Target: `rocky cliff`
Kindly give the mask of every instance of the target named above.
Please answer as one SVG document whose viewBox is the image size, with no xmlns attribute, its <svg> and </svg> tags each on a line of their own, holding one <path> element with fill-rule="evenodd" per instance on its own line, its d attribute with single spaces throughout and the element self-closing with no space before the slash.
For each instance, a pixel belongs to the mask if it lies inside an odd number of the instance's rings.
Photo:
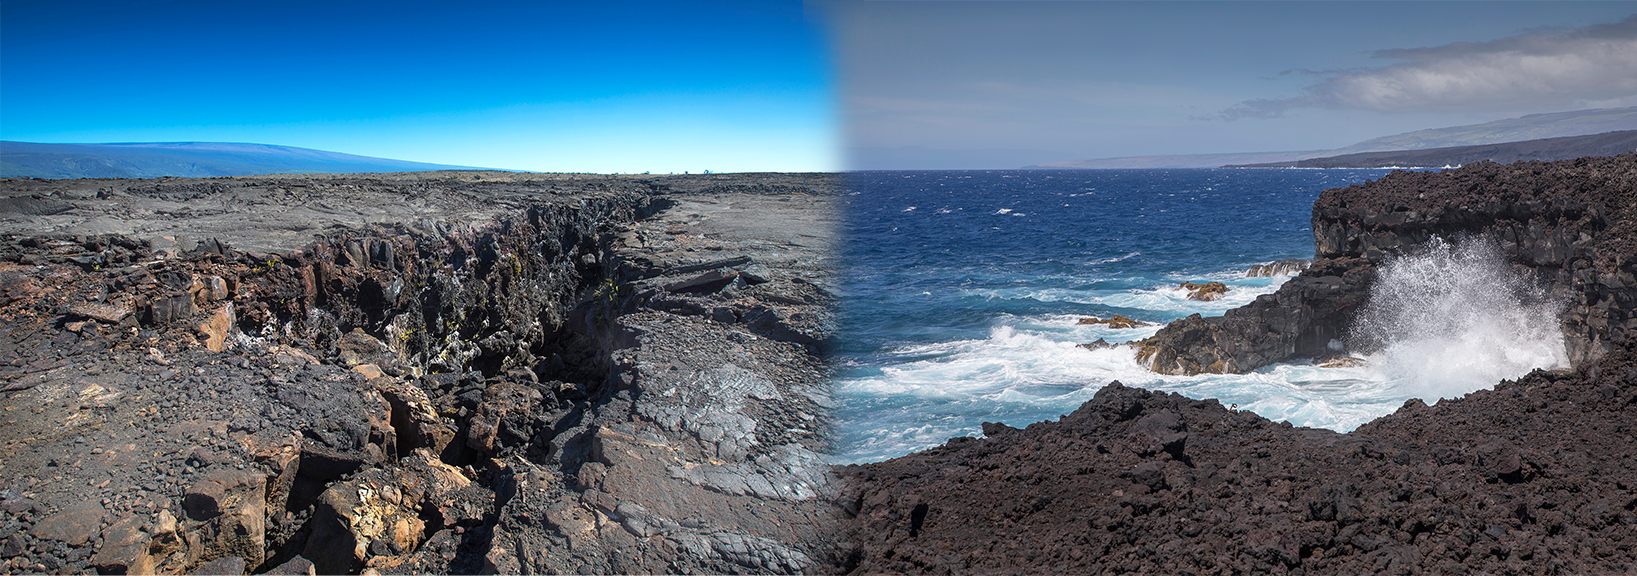
<svg viewBox="0 0 1637 576">
<path fill-rule="evenodd" d="M 1526 268 L 1541 285 L 1567 302 L 1561 318 L 1570 360 L 1577 364 L 1592 361 L 1637 334 L 1637 243 L 1637 153 L 1620 156 L 1551 162 L 1485 163 L 1439 172 L 1395 172 L 1369 183 L 1325 191 L 1314 205 L 1312 221 L 1316 247 L 1315 263 L 1275 292 L 1217 318 L 1190 317 L 1177 321 L 1141 344 L 1139 356 L 1158 372 L 1171 374 L 1240 373 L 1290 359 L 1336 354 L 1335 344 L 1345 343 L 1353 320 L 1368 298 L 1378 267 L 1390 256 L 1426 243 L 1432 236 L 1492 238 L 1514 265 Z"/>
<path fill-rule="evenodd" d="M 829 402 L 822 351 L 832 331 L 832 182 L 825 176 L 765 175 L 654 178 L 456 173 L 423 175 L 138 181 L 6 181 L 0 199 L 0 319 L 0 376 L 6 419 L 0 426 L 0 566 L 9 572 L 205 573 L 348 573 L 799 572 L 831 560 L 826 536 L 834 523 L 824 450 Z"/>
</svg>

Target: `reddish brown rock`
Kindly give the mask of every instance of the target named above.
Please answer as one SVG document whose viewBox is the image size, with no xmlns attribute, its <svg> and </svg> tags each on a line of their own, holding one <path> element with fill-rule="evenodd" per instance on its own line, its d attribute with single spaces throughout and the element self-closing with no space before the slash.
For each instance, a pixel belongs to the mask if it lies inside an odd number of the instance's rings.
<svg viewBox="0 0 1637 576">
<path fill-rule="evenodd" d="M 1214 301 L 1219 299 L 1230 290 L 1224 283 L 1213 281 L 1203 283 L 1185 282 L 1180 285 L 1182 289 L 1188 291 L 1187 298 L 1191 300 L 1202 301 Z"/>
<path fill-rule="evenodd" d="M 216 352 L 222 352 L 236 329 L 236 319 L 232 303 L 226 303 L 209 314 L 203 322 L 198 324 L 195 328 L 207 340 L 203 343 L 207 349 Z"/>
<path fill-rule="evenodd" d="M 101 532 L 102 542 L 91 564 L 102 574 L 155 574 L 155 562 L 149 552 L 150 542 L 149 535 L 143 531 L 147 519 L 137 516 L 127 516 L 112 524 Z"/>
</svg>

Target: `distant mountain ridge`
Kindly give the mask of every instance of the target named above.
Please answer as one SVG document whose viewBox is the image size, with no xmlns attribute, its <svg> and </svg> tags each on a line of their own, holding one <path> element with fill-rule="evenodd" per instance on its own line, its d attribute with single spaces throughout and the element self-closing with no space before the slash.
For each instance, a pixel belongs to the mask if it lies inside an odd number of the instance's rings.
<svg viewBox="0 0 1637 576">
<path fill-rule="evenodd" d="M 1610 109 L 1599 109 L 1529 115 L 1479 124 L 1422 130 L 1371 139 L 1338 149 L 1310 151 L 1147 156 L 1090 159 L 1023 166 L 1032 169 L 1181 168 L 1211 168 L 1227 165 L 1266 164 L 1371 152 L 1400 152 L 1414 150 L 1495 144 L 1564 137 L 1592 135 L 1613 131 L 1637 130 L 1637 107 Z"/>
<path fill-rule="evenodd" d="M 1282 167 L 1305 168 L 1424 168 L 1453 167 L 1475 162 L 1488 161 L 1505 164 L 1524 160 L 1553 161 L 1592 156 L 1613 156 L 1637 151 L 1637 129 L 1590 135 L 1539 139 L 1516 142 L 1397 151 L 1360 153 L 1282 162 L 1223 166 L 1227 168 L 1275 168 Z"/>
<path fill-rule="evenodd" d="M 269 174 L 398 172 L 481 168 L 397 160 L 286 146 L 248 143 L 194 142 L 66 144 L 2 141 L 0 145 L 0 177 L 29 177 L 58 179 L 83 178 L 215 177 Z"/>
</svg>

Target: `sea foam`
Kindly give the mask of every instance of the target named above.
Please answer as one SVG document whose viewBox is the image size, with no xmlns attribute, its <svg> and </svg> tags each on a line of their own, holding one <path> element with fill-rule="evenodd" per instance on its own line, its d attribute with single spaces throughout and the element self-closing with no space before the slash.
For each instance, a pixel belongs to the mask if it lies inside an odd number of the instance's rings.
<svg viewBox="0 0 1637 576">
<path fill-rule="evenodd" d="M 1349 349 L 1365 352 L 1371 368 L 1407 397 L 1419 397 L 1430 403 L 1493 386 L 1499 380 L 1519 377 L 1535 368 L 1561 368 L 1569 365 L 1558 315 L 1564 305 L 1534 283 L 1527 272 L 1510 266 L 1493 240 L 1473 239 L 1451 244 L 1436 237 L 1417 251 L 1390 259 L 1381 269 L 1366 307 L 1361 311 L 1347 342 Z"/>
</svg>

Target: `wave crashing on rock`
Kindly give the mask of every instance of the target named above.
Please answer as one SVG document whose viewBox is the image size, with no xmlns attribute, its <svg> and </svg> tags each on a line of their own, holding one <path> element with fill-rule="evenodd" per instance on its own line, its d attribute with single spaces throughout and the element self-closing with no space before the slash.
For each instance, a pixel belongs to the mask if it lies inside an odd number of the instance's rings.
<svg viewBox="0 0 1637 576">
<path fill-rule="evenodd" d="M 1435 402 L 1437 398 L 1456 397 L 1493 386 L 1496 381 L 1517 378 L 1536 368 L 1557 369 L 1569 366 L 1559 315 L 1566 303 L 1548 292 L 1524 269 L 1511 266 L 1494 240 L 1482 237 L 1447 242 L 1436 236 L 1417 250 L 1391 258 L 1385 263 L 1348 337 L 1348 349 L 1369 354 L 1369 363 L 1399 389 Z"/>
</svg>

